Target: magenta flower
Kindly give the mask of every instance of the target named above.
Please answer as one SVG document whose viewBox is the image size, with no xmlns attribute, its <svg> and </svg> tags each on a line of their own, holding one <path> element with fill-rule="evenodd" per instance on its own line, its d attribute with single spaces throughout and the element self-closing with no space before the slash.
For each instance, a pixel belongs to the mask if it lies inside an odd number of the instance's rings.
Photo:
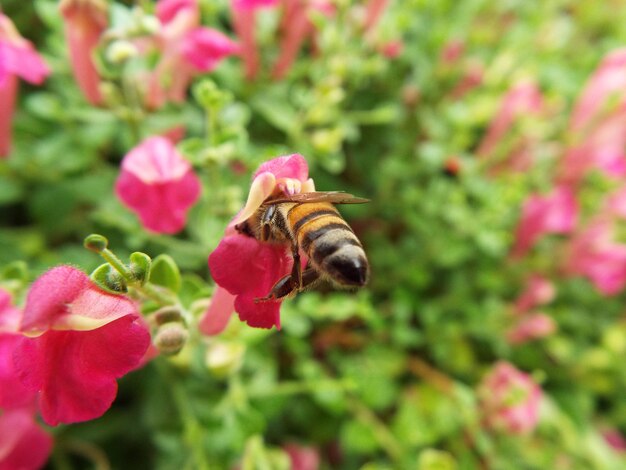
<svg viewBox="0 0 626 470">
<path fill-rule="evenodd" d="M 607 100 L 613 96 L 617 97 L 621 103 L 626 103 L 626 48 L 620 48 L 609 53 L 604 58 L 585 86 L 573 110 L 570 125 L 573 130 L 579 132 L 593 123 L 594 119 L 598 119 L 600 113 L 607 104 Z"/>
<path fill-rule="evenodd" d="M 366 7 L 364 22 L 364 28 L 367 32 L 371 32 L 376 26 L 379 22 L 388 4 L 389 0 L 368 0 Z"/>
<path fill-rule="evenodd" d="M 614 238 L 614 228 L 612 223 L 604 220 L 598 220 L 589 224 L 584 230 L 572 238 L 568 252 L 568 258 L 565 269 L 569 275 L 581 275 L 587 277 L 603 295 L 614 295 L 621 291 L 626 284 L 626 245 L 615 243 Z"/>
<path fill-rule="evenodd" d="M 626 438 L 616 428 L 610 427 L 611 428 L 606 428 L 601 431 L 601 434 L 607 444 L 615 451 L 619 453 L 626 453 Z"/>
<path fill-rule="evenodd" d="M 556 324 L 552 318 L 545 314 L 540 312 L 536 312 L 525 315 L 518 319 L 515 325 L 507 331 L 506 338 L 509 343 L 514 345 L 524 343 L 551 335 L 556 329 Z"/>
<path fill-rule="evenodd" d="M 138 214 L 142 224 L 145 228 L 154 232 L 171 234 L 178 232 L 184 228 L 188 211 L 200 196 L 201 185 L 190 164 L 182 156 L 168 139 L 158 136 L 147 138 L 125 156 L 121 165 L 121 172 L 117 180 L 115 189 L 117 195 L 126 206 Z"/>
<path fill-rule="evenodd" d="M 134 303 L 124 297 L 106 293 L 98 288 L 84 273 L 70 266 L 60 266 L 45 273 L 32 284 L 27 298 L 20 330 L 30 337 L 23 337 L 13 352 L 14 363 L 23 384 L 29 389 L 37 392 L 40 412 L 45 422 L 52 425 L 90 420 L 101 416 L 111 405 L 117 393 L 116 379 L 121 377 L 138 366 L 150 344 L 150 334 L 140 320 Z"/>
<path fill-rule="evenodd" d="M 39 55 L 34 49 L 31 43 L 21 36 L 10 19 L 0 12 L 0 139 L 0 158 L 8 156 L 11 147 L 12 121 L 18 87 L 17 76 L 32 84 L 41 85 L 50 72 L 47 66 Z"/>
<path fill-rule="evenodd" d="M 543 99 L 540 92 L 535 83 L 531 82 L 520 82 L 508 90 L 502 100 L 499 108 L 492 120 L 486 133 L 478 147 L 476 154 L 482 157 L 490 156 L 513 125 L 520 117 L 527 115 L 535 115 L 540 113 L 543 108 Z"/>
<path fill-rule="evenodd" d="M 237 233 L 234 229 L 234 225 L 245 220 L 253 214 L 267 197 L 278 192 L 289 194 L 314 191 L 313 180 L 308 179 L 308 167 L 304 158 L 298 154 L 276 158 L 261 165 L 254 175 L 248 199 L 245 206 L 229 225 L 225 236 L 209 257 L 208 261 L 211 274 L 217 285 L 213 300 L 200 322 L 200 329 L 206 334 L 215 334 L 219 332 L 219 327 L 225 327 L 228 317 L 234 309 L 239 315 L 241 320 L 254 327 L 265 328 L 280 327 L 280 309 L 281 301 L 254 303 L 254 298 L 266 296 L 276 282 L 291 271 L 293 261 L 288 247 L 260 243 L 256 239 Z"/>
<path fill-rule="evenodd" d="M 163 25 L 170 23 L 175 20 L 179 13 L 187 11 L 189 12 L 193 12 L 197 11 L 197 0 L 159 0 L 156 5 L 156 15 L 157 17 Z"/>
<path fill-rule="evenodd" d="M 104 0 L 61 0 L 59 8 L 64 19 L 64 25 L 66 40 L 69 46 L 72 68 L 74 76 L 87 101 L 93 105 L 101 105 L 102 97 L 99 89 L 100 79 L 93 57 L 102 34 L 108 26 L 107 5 Z"/>
<path fill-rule="evenodd" d="M 31 408 L 27 407 L 13 410 L 6 410 L 0 414 L 0 470 L 24 470 L 37 469 L 43 467 L 49 457 L 52 447 L 52 438 L 38 426 L 34 419 L 34 414 Z"/>
<path fill-rule="evenodd" d="M 239 53 L 240 48 L 238 44 L 219 31 L 209 28 L 197 28 L 185 36 L 182 46 L 182 53 L 185 58 L 197 71 L 208 72 L 214 70 L 225 57 Z"/>
<path fill-rule="evenodd" d="M 548 233 L 568 233 L 574 228 L 577 217 L 577 206 L 573 191 L 568 186 L 560 186 L 553 189 L 551 193 L 545 196 L 533 194 L 525 202 L 522 211 L 522 215 L 516 230 L 516 241 L 513 250 L 513 256 L 522 256 L 530 249 L 539 238 Z"/>
<path fill-rule="evenodd" d="M 284 451 L 288 454 L 291 463 L 290 470 L 318 470 L 320 466 L 320 460 L 319 451 L 312 447 L 308 447 L 293 443 L 289 443 L 283 447 Z"/>
<path fill-rule="evenodd" d="M 21 320 L 22 314 L 20 310 L 12 306 L 10 293 L 0 288 L 0 409 L 10 409 L 27 406 L 33 403 L 35 398 L 35 392 L 32 392 L 25 387 L 19 378 L 13 359 L 13 352 L 20 343 L 22 336 L 19 330 L 19 325 Z"/>
<path fill-rule="evenodd" d="M 519 314 L 524 313 L 533 308 L 542 305 L 550 303 L 555 297 L 556 291 L 553 283 L 544 277 L 535 274 L 530 277 L 528 281 L 525 289 L 515 302 L 515 312 Z"/>
<path fill-rule="evenodd" d="M 529 375 L 520 371 L 508 362 L 500 361 L 494 367 L 484 378 L 478 389 L 478 394 L 485 425 L 494 430 L 510 434 L 521 434 L 531 432 L 536 426 L 539 419 L 539 409 L 543 394 L 540 388 Z"/>
</svg>

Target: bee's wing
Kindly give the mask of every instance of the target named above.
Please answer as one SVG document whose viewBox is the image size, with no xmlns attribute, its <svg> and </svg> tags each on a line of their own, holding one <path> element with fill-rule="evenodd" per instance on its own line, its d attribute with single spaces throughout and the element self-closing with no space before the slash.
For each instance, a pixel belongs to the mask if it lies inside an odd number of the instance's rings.
<svg viewBox="0 0 626 470">
<path fill-rule="evenodd" d="M 370 202 L 370 199 L 361 198 L 342 191 L 329 191 L 327 192 L 322 191 L 318 192 L 310 192 L 300 193 L 288 196 L 281 196 L 275 199 L 270 200 L 266 202 L 272 204 L 286 202 L 304 203 L 327 202 L 334 204 L 357 204 Z"/>
</svg>

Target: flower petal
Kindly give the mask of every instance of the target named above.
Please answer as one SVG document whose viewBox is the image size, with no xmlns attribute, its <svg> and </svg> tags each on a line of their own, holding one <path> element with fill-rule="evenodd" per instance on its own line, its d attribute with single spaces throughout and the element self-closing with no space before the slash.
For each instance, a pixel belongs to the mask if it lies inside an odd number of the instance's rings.
<svg viewBox="0 0 626 470">
<path fill-rule="evenodd" d="M 50 454 L 52 446 L 52 438 L 35 423 L 33 410 L 29 408 L 6 411 L 0 415 L 0 470 L 34 469 L 43 467 Z"/>
<path fill-rule="evenodd" d="M 303 182 L 308 179 L 308 166 L 306 161 L 302 155 L 298 154 L 292 154 L 290 155 L 278 157 L 261 164 L 253 176 L 255 180 L 261 173 L 268 172 L 272 173 L 277 179 L 284 178 L 290 178 L 297 179 Z"/>
<path fill-rule="evenodd" d="M 248 198 L 244 207 L 239 213 L 231 222 L 229 227 L 244 221 L 254 214 L 268 196 L 272 194 L 276 186 L 276 178 L 274 174 L 270 172 L 263 172 L 255 176 L 249 192 Z"/>
<path fill-rule="evenodd" d="M 216 335 L 222 332 L 226 327 L 234 310 L 234 306 L 235 296 L 231 294 L 224 288 L 217 286 L 213 294 L 210 305 L 201 318 L 199 322 L 199 329 L 202 334 L 210 336 Z"/>
<path fill-rule="evenodd" d="M 150 336 L 146 328 L 132 315 L 126 315 L 96 330 L 88 331 L 49 331 L 38 338 L 24 338 L 14 353 L 15 363 L 23 383 L 31 389 L 39 390 L 39 403 L 42 417 L 46 423 L 53 425 L 91 420 L 100 416 L 110 407 L 116 395 L 117 385 L 115 380 L 138 366 L 150 343 Z"/>
<path fill-rule="evenodd" d="M 24 386 L 19 378 L 13 359 L 13 352 L 21 342 L 23 336 L 16 334 L 0 333 L 0 409 L 6 409 L 24 406 L 35 401 L 35 392 L 31 391 Z"/>
</svg>

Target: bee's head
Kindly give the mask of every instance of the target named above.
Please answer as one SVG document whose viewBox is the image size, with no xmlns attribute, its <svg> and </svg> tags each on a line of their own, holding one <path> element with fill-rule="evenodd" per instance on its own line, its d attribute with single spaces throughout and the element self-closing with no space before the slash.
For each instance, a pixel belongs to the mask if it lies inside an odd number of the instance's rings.
<svg viewBox="0 0 626 470">
<path fill-rule="evenodd" d="M 249 219 L 235 225 L 235 229 L 238 233 L 251 237 L 255 238 L 255 234 L 253 229 L 250 223 Z"/>
</svg>

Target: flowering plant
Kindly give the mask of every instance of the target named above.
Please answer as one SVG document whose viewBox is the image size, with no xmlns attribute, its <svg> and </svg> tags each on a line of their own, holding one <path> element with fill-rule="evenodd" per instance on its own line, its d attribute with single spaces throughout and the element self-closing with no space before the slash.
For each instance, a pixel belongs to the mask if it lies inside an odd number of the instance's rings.
<svg viewBox="0 0 626 470">
<path fill-rule="evenodd" d="M 626 465 L 625 351 L 626 219 L 626 81 L 625 6 L 594 1 L 527 2 L 340 0 L 169 0 L 126 2 L 119 0 L 3 0 L 0 9 L 0 469 L 74 468 L 361 469 L 462 469 L 573 468 L 612 470 Z M 269 198 L 317 191 L 348 191 L 371 200 L 371 204 L 336 206 L 366 252 L 372 276 L 364 288 L 342 291 L 324 283 L 282 299 L 263 299 L 293 270 L 296 254 L 285 244 L 265 242 L 239 229 Z"/>
</svg>

